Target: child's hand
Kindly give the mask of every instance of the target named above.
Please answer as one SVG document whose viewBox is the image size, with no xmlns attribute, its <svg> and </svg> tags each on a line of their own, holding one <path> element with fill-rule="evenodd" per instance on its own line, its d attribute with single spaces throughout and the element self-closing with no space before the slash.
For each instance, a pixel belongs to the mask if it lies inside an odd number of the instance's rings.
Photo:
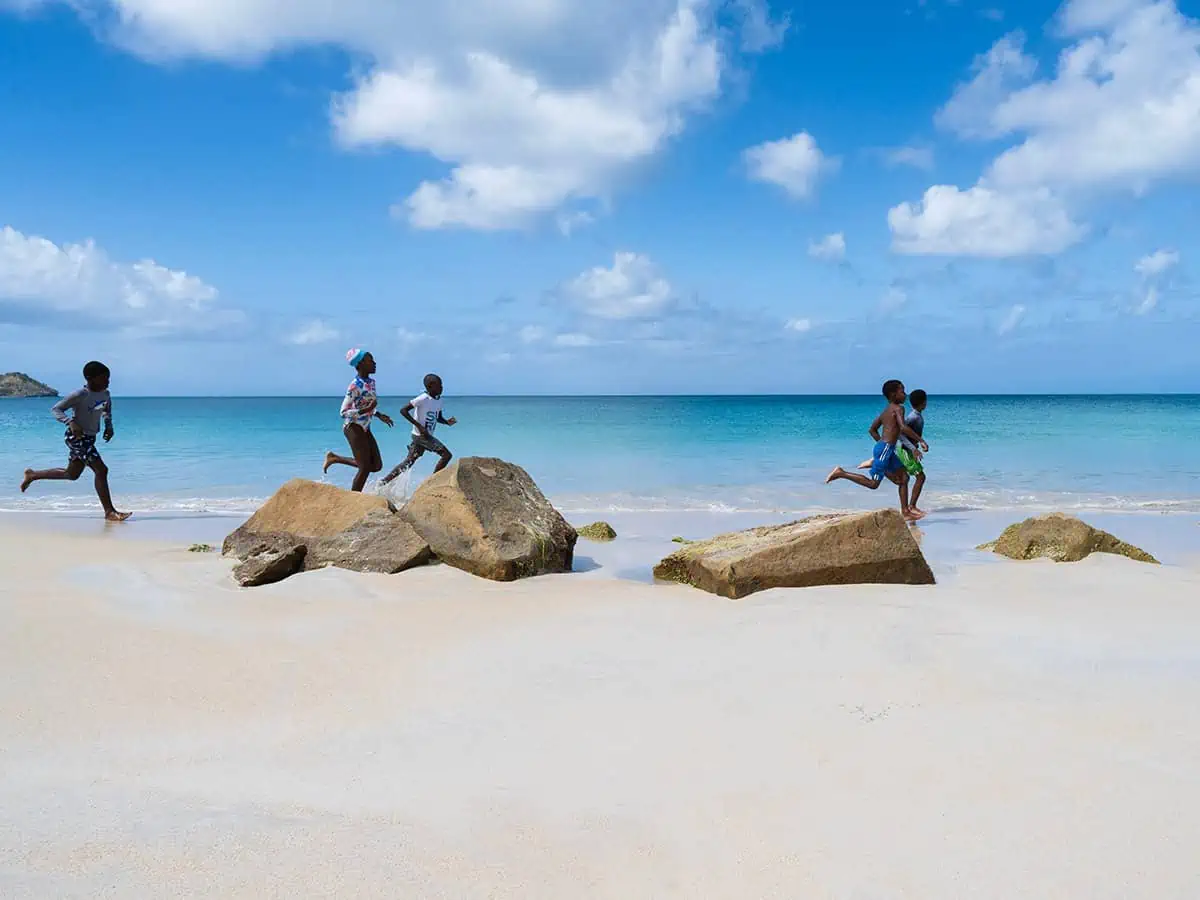
<svg viewBox="0 0 1200 900">
<path fill-rule="evenodd" d="M 394 426 L 394 421 L 387 414 L 383 413 L 377 413 L 376 418 L 378 419 L 390 428 Z"/>
<path fill-rule="evenodd" d="M 113 428 L 111 425 L 107 425 L 103 434 L 103 439 L 106 443 L 111 441 L 115 433 Z"/>
<path fill-rule="evenodd" d="M 68 424 L 68 429 L 73 436 L 82 436 L 83 432 L 81 425 L 76 420 L 72 419 Z"/>
<path fill-rule="evenodd" d="M 454 426 L 457 421 L 455 417 L 451 417 L 445 421 L 448 426 Z"/>
<path fill-rule="evenodd" d="M 929 447 L 928 443 L 922 440 L 919 445 L 924 453 L 929 451 Z"/>
</svg>

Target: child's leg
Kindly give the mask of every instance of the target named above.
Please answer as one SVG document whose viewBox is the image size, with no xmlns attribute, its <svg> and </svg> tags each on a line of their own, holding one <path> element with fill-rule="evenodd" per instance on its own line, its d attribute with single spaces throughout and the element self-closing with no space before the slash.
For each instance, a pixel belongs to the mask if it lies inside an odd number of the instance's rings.
<svg viewBox="0 0 1200 900">
<path fill-rule="evenodd" d="M 926 474 L 922 472 L 916 476 L 910 503 L 910 509 L 914 511 L 918 511 L 918 502 L 922 492 L 926 479 Z"/>
<path fill-rule="evenodd" d="M 373 432 L 367 431 L 370 452 L 369 469 L 372 474 L 381 471 L 383 463 L 380 450 L 376 439 Z"/>
<path fill-rule="evenodd" d="M 121 512 L 115 509 L 112 500 L 108 480 L 108 467 L 98 455 L 86 463 L 94 472 L 95 489 L 105 513 L 106 518 L 113 521 L 122 521 L 129 518 L 131 514 L 126 512 Z"/>
<path fill-rule="evenodd" d="M 439 460 L 434 469 L 434 474 L 443 470 L 451 461 L 453 454 L 439 441 L 435 444 L 435 448 L 439 455 Z"/>
<path fill-rule="evenodd" d="M 75 481 L 80 477 L 85 467 L 84 460 L 71 459 L 67 467 L 43 470 L 25 469 L 24 477 L 20 490 L 24 493 L 33 482 L 41 480 L 66 480 Z"/>
<path fill-rule="evenodd" d="M 336 464 L 357 467 L 359 463 L 353 458 L 349 458 L 327 451 L 323 466 L 323 474 L 328 472 L 329 468 Z M 352 425 L 347 425 L 342 429 L 352 450 L 354 453 L 354 443 L 350 436 L 351 429 L 358 428 L 358 426 Z"/>
<path fill-rule="evenodd" d="M 879 487 L 880 482 L 860 474 L 848 472 L 839 466 L 832 471 L 827 478 L 825 483 L 828 484 L 840 479 L 844 480 L 848 480 L 863 487 L 874 490 Z"/>
<path fill-rule="evenodd" d="M 379 481 L 381 485 L 389 483 L 401 474 L 411 468 L 418 461 L 425 451 L 415 441 L 410 445 L 406 459 L 397 465 L 386 475 Z"/>
<path fill-rule="evenodd" d="M 353 460 L 348 463 L 358 468 L 351 486 L 352 491 L 361 492 L 372 470 L 378 451 L 377 445 L 372 442 L 370 434 L 363 428 L 356 424 L 350 424 L 345 429 L 345 434 L 354 456 Z M 345 459 L 338 457 L 339 462 Z"/>
</svg>

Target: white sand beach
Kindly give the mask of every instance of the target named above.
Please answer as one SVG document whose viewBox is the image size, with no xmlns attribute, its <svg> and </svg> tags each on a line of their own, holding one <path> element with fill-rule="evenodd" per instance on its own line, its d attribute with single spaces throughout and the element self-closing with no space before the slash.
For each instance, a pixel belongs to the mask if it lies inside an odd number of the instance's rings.
<svg viewBox="0 0 1200 900">
<path fill-rule="evenodd" d="M 684 588 L 571 575 L 493 585 L 441 566 L 388 577 L 324 570 L 246 592 L 233 586 L 227 561 L 167 545 L 6 528 L 0 540 L 0 889 L 2 897 L 470 897 L 1191 898 L 1200 892 L 1200 570 L 1098 557 L 1070 566 L 1036 563 L 965 566 L 931 588 L 878 586 L 765 592 L 737 604 Z"/>
</svg>

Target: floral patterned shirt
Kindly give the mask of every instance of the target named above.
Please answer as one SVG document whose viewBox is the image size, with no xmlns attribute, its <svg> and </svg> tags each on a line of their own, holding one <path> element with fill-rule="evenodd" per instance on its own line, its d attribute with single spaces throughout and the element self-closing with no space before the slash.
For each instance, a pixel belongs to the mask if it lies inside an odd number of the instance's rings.
<svg viewBox="0 0 1200 900">
<path fill-rule="evenodd" d="M 369 377 L 365 379 L 357 375 L 348 387 L 341 408 L 341 414 L 344 424 L 356 424 L 368 430 L 376 412 L 377 398 L 375 378 Z"/>
</svg>

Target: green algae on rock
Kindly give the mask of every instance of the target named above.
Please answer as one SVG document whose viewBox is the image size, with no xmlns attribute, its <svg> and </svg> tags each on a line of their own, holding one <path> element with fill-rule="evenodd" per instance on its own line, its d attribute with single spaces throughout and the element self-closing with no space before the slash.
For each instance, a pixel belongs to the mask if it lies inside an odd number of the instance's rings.
<svg viewBox="0 0 1200 900">
<path fill-rule="evenodd" d="M 593 541 L 602 542 L 611 541 L 617 538 L 617 533 L 608 522 L 599 521 L 576 529 L 579 536 Z"/>
<path fill-rule="evenodd" d="M 990 551 L 1014 560 L 1030 560 L 1038 558 L 1047 558 L 1057 562 L 1077 562 L 1096 552 L 1119 555 L 1144 563 L 1159 564 L 1158 560 L 1144 550 L 1120 540 L 1111 534 L 1091 526 L 1079 519 L 1062 513 L 1054 513 L 1027 519 L 1010 526 L 994 541 L 978 546 L 979 550 Z"/>
</svg>

